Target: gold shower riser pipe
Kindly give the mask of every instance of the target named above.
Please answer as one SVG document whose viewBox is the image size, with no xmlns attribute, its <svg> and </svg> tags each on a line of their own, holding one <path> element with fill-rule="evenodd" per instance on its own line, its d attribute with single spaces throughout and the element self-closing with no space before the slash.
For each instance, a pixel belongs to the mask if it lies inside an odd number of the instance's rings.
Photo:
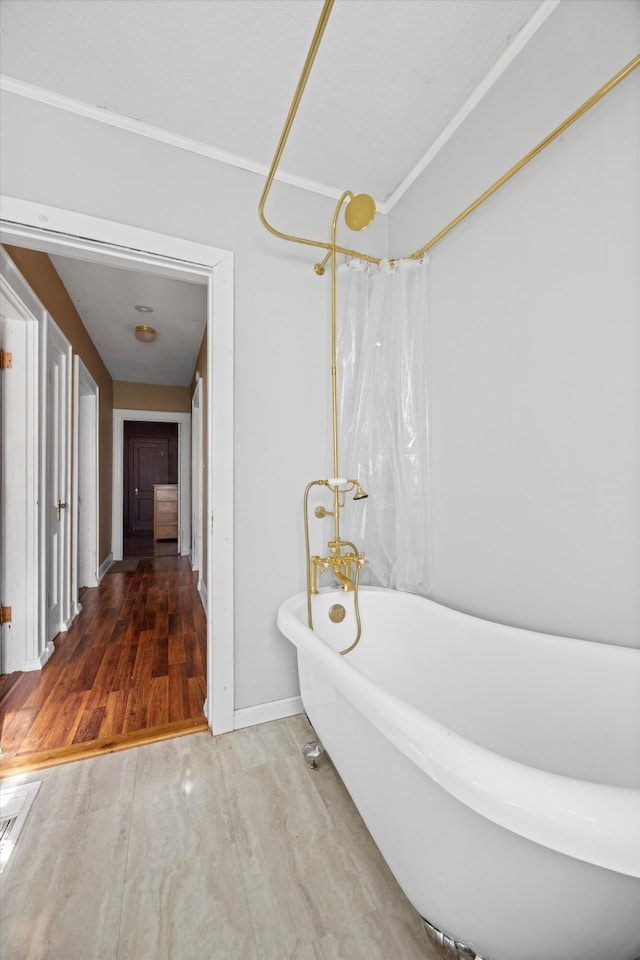
<svg viewBox="0 0 640 960">
<path fill-rule="evenodd" d="M 333 477 L 339 477 L 338 432 L 337 387 L 337 315 L 336 292 L 336 256 L 335 251 L 330 251 L 328 255 L 331 259 L 331 372 L 332 394 L 333 446 Z M 339 213 L 346 198 L 353 198 L 351 191 L 345 191 L 340 198 L 336 206 L 332 223 L 331 240 L 334 246 Z M 334 493 L 335 528 L 335 538 L 338 542 L 340 538 L 339 527 L 339 509 L 338 505 L 339 495 L 337 487 Z"/>
<path fill-rule="evenodd" d="M 287 234 L 273 227 L 266 219 L 264 208 L 305 89 L 335 0 L 325 0 L 320 17 L 269 172 L 259 205 L 259 217 L 266 229 L 281 239 L 327 250 L 330 254 L 339 253 L 377 264 L 382 261 L 378 258 L 328 242 L 309 239 Z M 465 219 L 566 130 L 640 65 L 639 54 L 617 73 L 584 103 L 466 208 L 420 249 L 409 255 L 409 259 L 419 259 Z M 328 261 L 327 256 L 319 267 Z"/>
</svg>

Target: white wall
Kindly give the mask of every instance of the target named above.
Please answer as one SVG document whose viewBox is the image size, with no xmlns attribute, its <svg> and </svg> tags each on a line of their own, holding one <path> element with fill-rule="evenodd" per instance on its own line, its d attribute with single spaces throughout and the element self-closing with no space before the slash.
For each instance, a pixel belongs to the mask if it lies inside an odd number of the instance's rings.
<svg viewBox="0 0 640 960">
<path fill-rule="evenodd" d="M 298 681 L 294 649 L 279 633 L 275 624 L 277 607 L 284 598 L 305 587 L 301 508 L 304 485 L 324 472 L 326 402 L 330 379 L 329 281 L 315 276 L 312 267 L 319 255 L 271 237 L 258 222 L 257 205 L 264 183 L 262 177 L 14 95 L 3 94 L 2 193 L 228 249 L 235 253 L 235 532 L 236 580 L 235 613 L 235 709 L 298 695 Z M 335 202 L 295 188 L 276 184 L 266 212 L 281 229 L 321 238 L 329 235 Z M 385 217 L 381 217 L 364 242 L 384 253 L 386 238 Z M 215 582 L 207 587 L 215 595 Z"/>
<path fill-rule="evenodd" d="M 640 515 L 639 290 L 640 70 L 636 72 L 433 250 L 430 391 L 435 600 L 489 619 L 581 638 L 640 645 Z M 392 257 L 415 251 L 637 54 L 640 43 L 640 4 L 621 0 L 563 1 L 526 48 L 389 215 L 389 250 Z"/>
</svg>

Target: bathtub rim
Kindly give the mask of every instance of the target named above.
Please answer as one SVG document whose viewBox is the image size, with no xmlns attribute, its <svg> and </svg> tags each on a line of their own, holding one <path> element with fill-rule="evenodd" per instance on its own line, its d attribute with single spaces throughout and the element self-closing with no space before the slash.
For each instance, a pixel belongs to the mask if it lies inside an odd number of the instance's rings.
<svg viewBox="0 0 640 960">
<path fill-rule="evenodd" d="M 462 736 L 378 685 L 332 648 L 308 627 L 306 620 L 306 591 L 290 597 L 281 604 L 277 617 L 278 627 L 303 656 L 312 660 L 331 680 L 339 691 L 389 740 L 437 784 L 458 800 L 492 822 L 543 846 L 585 862 L 636 878 L 640 877 L 640 789 L 588 782 L 542 770 L 502 756 Z M 469 620 L 492 624 L 419 596 L 379 587 L 363 587 L 361 592 L 403 596 Z M 496 624 L 502 628 L 537 635 L 536 631 Z M 328 588 L 321 593 L 340 595 L 341 591 Z M 591 642 L 558 637 L 576 643 Z M 538 634 L 549 639 L 551 634 Z"/>
</svg>

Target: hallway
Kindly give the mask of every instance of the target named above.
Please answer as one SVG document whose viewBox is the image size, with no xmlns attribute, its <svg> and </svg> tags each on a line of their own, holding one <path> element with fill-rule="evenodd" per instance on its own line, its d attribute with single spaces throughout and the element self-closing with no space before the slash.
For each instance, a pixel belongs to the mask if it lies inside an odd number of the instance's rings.
<svg viewBox="0 0 640 960">
<path fill-rule="evenodd" d="M 197 574 L 192 573 L 187 557 L 161 556 L 144 557 L 130 564 L 133 570 L 106 574 L 98 587 L 85 589 L 81 595 L 82 610 L 67 633 L 55 639 L 56 650 L 42 671 L 20 673 L 0 704 L 1 774 L 7 776 L 29 764 L 32 769 L 85 756 L 206 728 L 203 707 L 206 694 L 206 620 L 196 588 Z M 158 546 L 175 553 L 175 543 Z"/>
</svg>

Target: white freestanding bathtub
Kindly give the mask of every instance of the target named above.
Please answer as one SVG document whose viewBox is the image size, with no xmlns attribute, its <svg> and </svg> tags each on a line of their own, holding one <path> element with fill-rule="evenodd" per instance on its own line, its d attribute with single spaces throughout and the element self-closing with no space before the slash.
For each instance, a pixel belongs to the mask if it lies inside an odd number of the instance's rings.
<svg viewBox="0 0 640 960">
<path fill-rule="evenodd" d="M 314 632 L 307 627 L 306 593 L 287 600 L 278 611 L 278 627 L 297 647 L 302 699 L 307 713 L 388 864 L 415 909 L 443 936 L 447 956 L 481 957 L 485 960 L 637 960 L 640 951 L 640 650 L 531 632 L 473 618 L 419 597 L 384 589 L 360 588 L 363 639 L 350 655 L 338 654 L 354 640 L 353 595 L 330 589 L 313 598 Z M 328 618 L 329 607 L 338 602 L 348 611 L 346 619 L 337 625 Z"/>
</svg>

